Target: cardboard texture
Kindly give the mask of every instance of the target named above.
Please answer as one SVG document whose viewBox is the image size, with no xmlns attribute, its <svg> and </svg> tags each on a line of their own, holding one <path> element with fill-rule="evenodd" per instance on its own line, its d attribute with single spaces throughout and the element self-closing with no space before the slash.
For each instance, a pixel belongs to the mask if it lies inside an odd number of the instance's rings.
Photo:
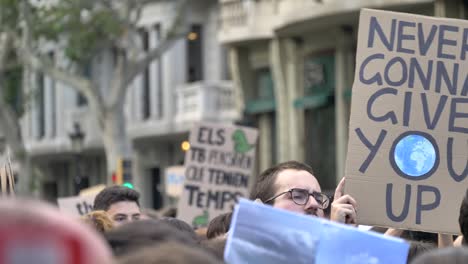
<svg viewBox="0 0 468 264">
<path fill-rule="evenodd" d="M 344 263 L 360 263 L 401 264 L 406 263 L 409 245 L 400 239 L 379 234 L 332 222 L 322 219 L 294 213 L 269 206 L 241 199 L 234 212 L 224 254 L 225 261 L 230 264 L 245 263 L 269 264 L 292 263 L 318 263 Z"/>
<path fill-rule="evenodd" d="M 61 211 L 73 217 L 79 217 L 85 215 L 90 212 L 93 211 L 93 206 L 94 200 L 96 195 L 89 195 L 85 196 L 78 196 L 59 198 L 57 200 L 60 211 Z"/>
<path fill-rule="evenodd" d="M 165 185 L 166 189 L 165 190 L 167 195 L 174 198 L 179 198 L 181 194 L 184 187 L 185 175 L 184 177 L 185 171 L 185 167 L 183 166 L 174 166 L 166 168 L 165 173 Z"/>
<path fill-rule="evenodd" d="M 178 217 L 197 228 L 207 226 L 210 220 L 222 213 L 229 212 L 240 197 L 247 197 L 251 180 L 251 176 L 255 162 L 255 152 L 258 133 L 256 129 L 217 123 L 197 123 L 191 131 L 189 141 L 191 146 L 185 157 L 185 182 L 183 191 L 178 203 Z"/>
<path fill-rule="evenodd" d="M 4 163 L 0 169 L 0 196 L 14 196 L 15 194 L 15 182 L 13 173 L 11 167 L 11 161 L 8 153 L 7 156 L 3 162 Z"/>
<path fill-rule="evenodd" d="M 459 207 L 468 185 L 468 65 L 466 59 L 468 55 L 468 21 L 363 9 L 360 16 L 355 78 L 353 88 L 348 150 L 345 174 L 347 178 L 345 192 L 356 198 L 358 205 L 358 222 L 362 224 L 455 234 L 459 233 L 458 223 Z"/>
</svg>

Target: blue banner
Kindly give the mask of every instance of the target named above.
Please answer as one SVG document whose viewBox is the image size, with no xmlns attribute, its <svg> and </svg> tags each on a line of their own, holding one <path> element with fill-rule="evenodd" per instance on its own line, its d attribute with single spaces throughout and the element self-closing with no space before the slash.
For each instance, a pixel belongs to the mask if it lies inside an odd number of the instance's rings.
<svg viewBox="0 0 468 264">
<path fill-rule="evenodd" d="M 292 262 L 296 264 L 327 263 L 391 264 L 406 263 L 409 245 L 402 240 L 397 238 L 385 236 L 372 232 L 363 231 L 356 228 L 313 217 L 297 214 L 250 201 L 241 199 L 234 212 L 225 252 L 225 260 L 228 264 L 249 263 L 264 264 L 262 263 L 276 264 Z"/>
</svg>

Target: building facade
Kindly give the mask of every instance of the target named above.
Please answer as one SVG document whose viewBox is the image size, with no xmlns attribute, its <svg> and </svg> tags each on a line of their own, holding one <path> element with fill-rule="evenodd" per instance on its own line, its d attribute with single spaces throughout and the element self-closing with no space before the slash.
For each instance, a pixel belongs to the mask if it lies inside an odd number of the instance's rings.
<svg viewBox="0 0 468 264">
<path fill-rule="evenodd" d="M 466 6 L 462 0 L 222 0 L 198 0 L 189 2 L 190 33 L 186 39 L 181 39 L 134 81 L 126 96 L 127 131 L 131 141 L 132 181 L 136 188 L 142 192 L 142 206 L 157 208 L 169 202 L 165 194 L 164 170 L 168 167 L 182 164 L 184 159 L 180 144 L 188 138 L 188 132 L 193 122 L 204 121 L 234 122 L 259 128 L 256 172 L 282 161 L 296 160 L 311 164 L 324 190 L 333 191 L 338 179 L 343 176 L 346 156 L 349 115 L 359 14 L 360 8 L 375 8 L 420 14 L 464 18 Z M 42 74 L 30 73 L 31 87 L 25 94 L 35 94 L 34 99 L 22 120 L 22 132 L 24 141 L 32 162 L 34 174 L 38 176 L 37 191 L 45 198 L 52 201 L 59 197 L 75 195 L 74 177 L 81 175 L 89 186 L 106 182 L 106 161 L 102 142 L 96 119 L 90 111 L 85 99 L 74 90 Z M 141 46 L 146 49 L 157 45 L 161 35 L 167 30 L 169 20 L 175 15 L 171 3 L 162 2 L 145 8 L 141 21 Z M 113 63 L 111 53 L 99 55 L 86 73 L 97 82 L 109 82 L 111 74 L 106 65 Z M 84 134 L 83 150 L 77 155 L 70 138 L 76 123 Z M 64 59 L 51 52 L 53 58 L 57 63 Z"/>
<path fill-rule="evenodd" d="M 220 0 L 221 8 L 221 29 L 219 35 L 220 40 L 229 50 L 230 66 L 234 83 L 244 105 L 244 121 L 259 128 L 259 171 L 276 163 L 289 160 L 298 160 L 311 165 L 324 190 L 332 192 L 338 181 L 344 176 L 346 154 L 351 91 L 353 81 L 359 14 L 360 8 L 372 8 L 434 16 L 465 18 L 466 1 L 428 0 L 314 0 Z"/>
<path fill-rule="evenodd" d="M 144 207 L 160 208 L 167 199 L 164 194 L 164 171 L 167 167 L 184 163 L 184 153 L 180 146 L 183 141 L 188 139 L 188 133 L 193 123 L 201 121 L 211 121 L 234 122 L 240 115 L 235 103 L 234 89 L 227 68 L 227 56 L 217 39 L 219 15 L 219 3 L 214 0 L 189 1 L 188 16 L 190 31 L 187 38 L 178 40 L 162 57 L 154 61 L 133 83 L 127 93 L 125 109 L 127 121 L 127 132 L 131 141 L 131 159 L 132 182 L 142 195 L 141 202 Z M 27 91 L 35 94 L 31 109 L 22 119 L 22 132 L 27 150 L 30 154 L 35 175 L 39 175 L 39 191 L 44 198 L 53 201 L 58 197 L 76 195 L 74 178 L 78 175 L 84 180 L 84 187 L 106 182 L 106 161 L 101 137 L 96 118 L 91 112 L 85 98 L 69 87 L 39 73 L 31 73 L 31 91 Z M 174 3 L 162 1 L 144 8 L 140 22 L 140 37 L 139 42 L 144 50 L 157 46 L 159 41 L 170 25 L 170 21 L 175 15 Z M 86 72 L 92 80 L 98 83 L 110 82 L 111 74 L 108 65 L 114 63 L 111 52 L 97 56 Z M 75 134 L 76 123 L 83 135 L 83 149 L 78 153 L 72 148 L 71 135 Z M 54 60 L 59 63 L 64 59 L 58 54 L 50 53 Z"/>
</svg>

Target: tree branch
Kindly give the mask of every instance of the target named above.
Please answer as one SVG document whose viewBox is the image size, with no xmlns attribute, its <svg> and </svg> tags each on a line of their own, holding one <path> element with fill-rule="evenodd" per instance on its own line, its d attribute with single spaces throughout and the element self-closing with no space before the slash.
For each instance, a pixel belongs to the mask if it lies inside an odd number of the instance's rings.
<svg viewBox="0 0 468 264">
<path fill-rule="evenodd" d="M 124 85 L 124 77 L 125 67 L 127 62 L 124 54 L 118 54 L 116 58 L 117 62 L 113 72 L 113 79 L 111 85 L 111 91 L 109 103 L 109 108 L 114 108 L 124 103 L 124 99 L 127 89 Z"/>
<path fill-rule="evenodd" d="M 6 61 L 9 53 L 10 53 L 13 42 L 11 35 L 5 32 L 1 32 L 3 33 L 0 33 L 0 73 L 4 71 L 6 68 Z"/>
<path fill-rule="evenodd" d="M 160 58 L 163 53 L 170 47 L 180 38 L 185 37 L 187 33 L 187 28 L 185 24 L 186 12 L 186 8 L 189 0 L 181 0 L 177 8 L 177 15 L 174 20 L 165 37 L 158 46 L 152 49 L 148 52 L 139 60 L 135 62 L 129 62 L 129 68 L 125 77 L 124 82 L 126 88 L 129 85 L 139 73 L 143 72 L 155 59 Z"/>
<path fill-rule="evenodd" d="M 50 59 L 45 56 L 35 55 L 31 46 L 31 35 L 30 30 L 32 22 L 31 21 L 31 16 L 28 0 L 22 0 L 20 12 L 24 23 L 22 33 L 22 41 L 17 54 L 24 65 L 28 66 L 33 70 L 44 73 L 55 80 L 63 83 L 83 94 L 90 103 L 91 107 L 95 110 L 99 123 L 101 124 L 103 119 L 105 110 L 103 104 L 102 99 L 99 95 L 97 87 L 95 87 L 91 81 L 74 73 L 72 73 L 66 70 L 56 67 Z"/>
<path fill-rule="evenodd" d="M 9 104 L 5 102 L 5 97 L 3 84 L 4 78 L 3 74 L 4 66 L 10 52 L 12 52 L 12 48 L 13 40 L 11 35 L 5 32 L 0 34 L 0 99 L 1 103 L 0 108 L 0 121 L 2 125 L 1 128 L 4 135 L 8 144 L 13 150 L 15 155 L 20 155 L 24 154 L 24 145 L 22 141 L 20 130 L 20 126 L 18 121 L 18 117 Z"/>
</svg>

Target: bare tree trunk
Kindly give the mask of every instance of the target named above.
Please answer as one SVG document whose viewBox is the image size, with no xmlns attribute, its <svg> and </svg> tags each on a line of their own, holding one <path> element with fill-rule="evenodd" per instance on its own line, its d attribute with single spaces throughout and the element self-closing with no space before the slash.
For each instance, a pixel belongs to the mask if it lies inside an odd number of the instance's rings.
<svg viewBox="0 0 468 264">
<path fill-rule="evenodd" d="M 0 123 L 2 132 L 8 146 L 13 153 L 12 157 L 13 161 L 19 165 L 19 173 L 18 178 L 19 184 L 17 187 L 19 195 L 26 196 L 31 194 L 30 190 L 31 176 L 31 169 L 28 157 L 21 134 L 21 128 L 19 122 L 19 118 L 9 103 L 5 101 L 5 96 L 3 83 L 4 79 L 4 71 L 3 67 L 6 63 L 8 54 L 13 51 L 11 44 L 12 40 L 11 36 L 6 33 L 1 33 L 0 36 Z M 25 84 L 24 79 L 25 79 L 23 74 L 23 84 Z M 17 87 L 17 89 L 21 89 L 21 87 Z"/>
<path fill-rule="evenodd" d="M 130 144 L 129 140 L 127 136 L 126 127 L 126 122 L 124 114 L 123 105 L 120 105 L 115 108 L 111 109 L 106 109 L 104 116 L 102 131 L 104 147 L 105 149 L 107 165 L 107 183 L 110 184 L 112 183 L 112 174 L 116 171 L 117 167 L 117 162 L 119 158 L 129 157 L 130 153 Z"/>
<path fill-rule="evenodd" d="M 30 195 L 31 171 L 28 157 L 22 140 L 20 134 L 20 126 L 18 120 L 16 116 L 9 105 L 3 102 L 0 106 L 0 120 L 2 131 L 8 145 L 13 153 L 12 158 L 13 162 L 17 163 L 20 169 L 18 177 L 19 184 L 17 188 L 19 194 L 25 196 Z M 0 84 L 0 90 L 4 89 Z M 0 92 L 0 96 L 4 96 L 2 92 Z"/>
</svg>

